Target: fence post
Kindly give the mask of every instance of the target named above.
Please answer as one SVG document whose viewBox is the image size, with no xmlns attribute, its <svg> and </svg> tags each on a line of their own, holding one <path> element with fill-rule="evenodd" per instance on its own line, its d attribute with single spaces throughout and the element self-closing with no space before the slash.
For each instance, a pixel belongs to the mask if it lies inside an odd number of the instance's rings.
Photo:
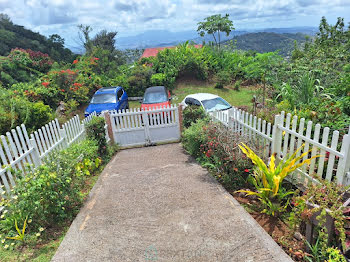
<svg viewBox="0 0 350 262">
<path fill-rule="evenodd" d="M 41 164 L 41 160 L 39 151 L 33 134 L 31 134 L 30 142 L 31 146 L 33 149 L 33 160 L 35 167 L 39 167 Z"/>
<path fill-rule="evenodd" d="M 344 135 L 340 152 L 342 153 L 344 157 L 340 159 L 337 168 L 336 176 L 337 182 L 337 184 L 341 184 L 341 185 L 345 182 L 344 179 L 346 174 L 349 170 L 350 166 L 350 151 L 349 153 L 350 147 L 350 135 L 348 134 L 346 135 Z"/>
<path fill-rule="evenodd" d="M 149 110 L 143 110 L 141 111 L 142 113 L 142 120 L 144 125 L 145 137 L 146 145 L 150 145 L 152 143 L 150 135 L 149 126 L 149 117 L 147 111 Z"/>
<path fill-rule="evenodd" d="M 276 115 L 275 118 L 274 127 L 273 125 L 272 142 L 272 150 L 271 155 L 275 153 L 278 158 L 281 157 L 281 153 L 282 137 L 282 131 L 283 130 L 279 129 L 278 125 L 282 125 L 282 119 L 281 115 Z"/>
<path fill-rule="evenodd" d="M 183 107 L 180 103 L 178 107 L 179 124 L 180 134 L 182 134 L 183 128 Z"/>
<path fill-rule="evenodd" d="M 110 141 L 113 141 L 110 143 L 114 144 L 113 133 L 111 120 L 111 116 L 110 116 L 109 112 L 105 112 L 104 115 L 105 121 L 107 125 L 107 134 L 109 138 Z M 107 139 L 106 139 L 107 141 L 109 140 Z"/>
</svg>

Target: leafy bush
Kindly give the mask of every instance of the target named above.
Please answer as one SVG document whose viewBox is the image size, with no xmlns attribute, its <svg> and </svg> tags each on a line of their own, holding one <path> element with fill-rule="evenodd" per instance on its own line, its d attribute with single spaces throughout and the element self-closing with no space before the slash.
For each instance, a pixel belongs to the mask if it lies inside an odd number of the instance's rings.
<svg viewBox="0 0 350 262">
<path fill-rule="evenodd" d="M 346 219 L 344 214 L 345 208 L 343 205 L 343 199 L 342 197 L 349 189 L 323 179 L 318 179 L 321 184 L 310 184 L 302 196 L 296 196 L 293 200 L 294 206 L 293 211 L 290 215 L 290 221 L 291 225 L 294 230 L 300 228 L 302 222 L 308 222 L 308 219 L 314 214 L 319 212 L 317 218 L 319 222 L 319 226 L 314 234 L 318 236 L 322 255 L 326 257 L 328 246 L 328 234 L 334 234 L 334 232 L 328 232 L 326 225 L 326 214 L 330 215 L 334 220 L 334 224 L 339 237 L 338 238 L 343 250 L 345 252 L 347 247 L 345 231 L 344 227 Z M 314 207 L 308 206 L 308 204 L 316 205 Z M 331 212 L 327 212 L 328 209 Z"/>
<path fill-rule="evenodd" d="M 151 77 L 153 72 L 152 68 L 149 67 L 145 65 L 138 65 L 131 69 L 131 70 L 127 80 L 128 84 L 127 92 L 129 96 L 143 96 L 145 89 L 151 86 Z"/>
<path fill-rule="evenodd" d="M 193 106 L 187 106 L 183 111 L 183 126 L 186 128 L 190 127 L 192 123 L 196 122 L 197 120 L 206 118 L 207 116 L 203 108 L 199 106 L 191 105 Z"/>
<path fill-rule="evenodd" d="M 24 123 L 29 131 L 37 129 L 49 122 L 52 118 L 52 111 L 50 107 L 42 103 L 44 102 L 35 102 L 31 103 L 27 97 L 20 96 L 18 91 L 14 91 L 0 88 L 0 134 L 4 134 L 8 131 L 17 126 Z"/>
<path fill-rule="evenodd" d="M 155 73 L 157 74 L 153 74 L 151 78 L 151 84 L 154 86 L 163 86 L 167 84 L 165 84 L 166 82 L 166 78 L 165 74 L 161 73 Z"/>
<path fill-rule="evenodd" d="M 230 189 L 237 189 L 247 185 L 247 178 L 252 168 L 252 163 L 239 149 L 238 144 L 247 138 L 235 134 L 221 124 L 219 123 L 208 122 L 208 119 L 203 120 L 199 120 L 193 124 L 183 132 L 182 143 L 186 151 L 196 158 L 202 165 L 211 169 L 218 180 L 224 184 L 224 186 Z M 250 145 L 255 148 L 259 148 L 255 145 Z"/>
<path fill-rule="evenodd" d="M 42 165 L 33 171 L 28 169 L 26 174 L 18 173 L 16 184 L 11 193 L 1 200 L 1 206 L 5 207 L 0 224 L 0 234 L 10 237 L 17 235 L 16 225 L 24 225 L 26 220 L 28 224 L 26 231 L 26 235 L 40 234 L 41 228 L 53 227 L 60 224 L 68 219 L 72 219 L 78 212 L 82 204 L 84 195 L 81 192 L 86 177 L 99 168 L 101 161 L 98 155 L 98 147 L 94 141 L 86 140 L 67 149 L 60 152 L 53 153 Z"/>
<path fill-rule="evenodd" d="M 107 147 L 107 143 L 105 135 L 105 119 L 102 117 L 96 117 L 96 116 L 91 119 L 91 121 L 86 124 L 86 127 L 87 137 L 92 140 L 97 142 L 98 147 L 98 151 L 100 156 L 106 156 L 108 151 Z"/>
</svg>

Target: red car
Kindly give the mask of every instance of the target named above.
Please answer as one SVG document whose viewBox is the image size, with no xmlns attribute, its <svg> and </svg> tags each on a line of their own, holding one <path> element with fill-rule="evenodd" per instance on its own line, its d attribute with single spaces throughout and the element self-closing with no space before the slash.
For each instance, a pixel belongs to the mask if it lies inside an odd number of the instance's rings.
<svg viewBox="0 0 350 262">
<path fill-rule="evenodd" d="M 155 87 L 150 87 L 146 89 L 141 106 L 142 111 L 143 110 L 150 110 L 154 108 L 165 107 L 170 107 L 171 103 L 170 102 L 171 98 L 170 97 L 170 92 L 163 86 L 153 86 Z"/>
</svg>

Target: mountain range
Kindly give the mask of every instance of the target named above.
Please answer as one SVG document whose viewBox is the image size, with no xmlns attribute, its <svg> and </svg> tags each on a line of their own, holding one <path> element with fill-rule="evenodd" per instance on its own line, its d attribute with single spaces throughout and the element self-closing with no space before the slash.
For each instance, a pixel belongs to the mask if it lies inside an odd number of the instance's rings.
<svg viewBox="0 0 350 262">
<path fill-rule="evenodd" d="M 173 32 L 165 30 L 150 30 L 134 36 L 121 37 L 117 37 L 116 42 L 117 48 L 122 49 L 138 48 L 142 49 L 145 48 L 156 47 L 173 46 L 186 41 L 192 41 L 196 43 L 200 44 L 204 41 L 206 42 L 214 40 L 211 35 L 207 35 L 201 38 L 196 31 L 192 30 L 177 32 Z M 224 42 L 240 36 L 252 33 L 258 33 L 260 32 L 280 34 L 295 34 L 300 33 L 306 35 L 314 35 L 318 31 L 318 27 L 292 27 L 290 28 L 273 28 L 255 29 L 251 29 L 236 31 L 231 32 L 229 36 L 222 34 L 221 40 Z"/>
</svg>

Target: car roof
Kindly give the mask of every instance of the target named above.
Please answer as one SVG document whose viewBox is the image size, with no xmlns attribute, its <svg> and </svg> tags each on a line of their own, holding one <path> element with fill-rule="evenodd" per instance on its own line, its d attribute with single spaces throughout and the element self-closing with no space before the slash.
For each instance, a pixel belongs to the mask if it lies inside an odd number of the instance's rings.
<svg viewBox="0 0 350 262">
<path fill-rule="evenodd" d="M 99 89 L 94 93 L 96 94 L 111 93 L 115 93 L 121 89 L 121 87 L 119 86 L 115 86 L 117 87 L 103 87 Z"/>
<path fill-rule="evenodd" d="M 186 96 L 186 98 L 193 98 L 198 100 L 201 101 L 209 99 L 213 99 L 219 97 L 219 96 L 213 94 L 207 93 L 197 93 L 195 94 L 191 94 Z"/>
<path fill-rule="evenodd" d="M 166 88 L 163 86 L 152 86 L 154 87 L 150 87 L 145 90 L 145 94 L 148 93 L 154 93 L 152 92 L 156 93 L 161 92 L 166 92 Z"/>
</svg>

